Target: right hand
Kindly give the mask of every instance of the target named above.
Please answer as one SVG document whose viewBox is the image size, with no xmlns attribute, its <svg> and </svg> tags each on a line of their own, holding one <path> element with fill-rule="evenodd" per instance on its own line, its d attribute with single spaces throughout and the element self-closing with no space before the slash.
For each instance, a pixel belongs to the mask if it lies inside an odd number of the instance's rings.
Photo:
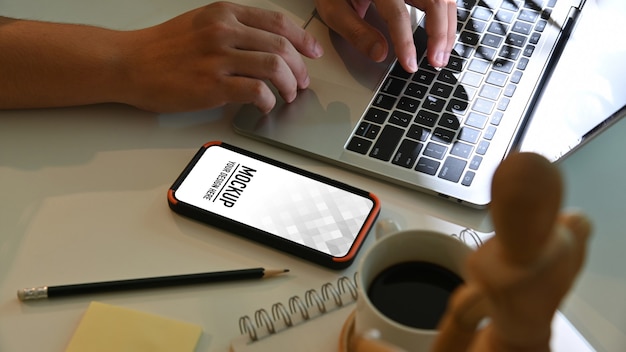
<svg viewBox="0 0 626 352">
<path fill-rule="evenodd" d="M 322 48 L 314 38 L 281 13 L 224 2 L 216 2 L 204 7 L 193 10 L 158 25 L 144 29 L 121 33 L 119 38 L 122 48 L 120 63 L 124 79 L 120 92 L 111 92 L 119 95 L 118 100 L 149 111 L 160 112 L 190 111 L 218 107 L 228 103 L 252 103 L 265 113 L 274 107 L 276 99 L 266 82 L 271 82 L 285 101 L 290 102 L 295 99 L 298 89 L 305 89 L 309 83 L 309 76 L 301 54 L 314 59 L 322 55 Z"/>
<path fill-rule="evenodd" d="M 363 53 L 375 61 L 380 62 L 388 56 L 389 46 L 384 36 L 376 29 L 363 19 L 372 2 L 381 16 L 387 24 L 399 62 L 407 72 L 417 72 L 417 52 L 414 44 L 410 18 L 405 3 L 422 10 L 426 13 L 426 20 L 425 27 L 428 38 L 427 50 L 429 63 L 434 67 L 446 67 L 455 41 L 457 20 L 455 0 L 315 0 L 318 12 L 327 25 L 341 35 Z"/>
</svg>

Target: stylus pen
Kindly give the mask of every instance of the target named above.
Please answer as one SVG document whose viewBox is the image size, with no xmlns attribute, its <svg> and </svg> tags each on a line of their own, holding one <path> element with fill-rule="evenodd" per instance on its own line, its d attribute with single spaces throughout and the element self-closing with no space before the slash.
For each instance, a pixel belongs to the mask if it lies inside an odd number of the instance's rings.
<svg viewBox="0 0 626 352">
<path fill-rule="evenodd" d="M 155 288 L 202 284 L 229 281 L 257 279 L 262 279 L 288 272 L 288 269 L 272 270 L 261 268 L 246 269 L 179 275 L 144 278 L 65 285 L 55 286 L 45 286 L 21 289 L 17 291 L 18 299 L 22 301 L 90 294 Z"/>
</svg>

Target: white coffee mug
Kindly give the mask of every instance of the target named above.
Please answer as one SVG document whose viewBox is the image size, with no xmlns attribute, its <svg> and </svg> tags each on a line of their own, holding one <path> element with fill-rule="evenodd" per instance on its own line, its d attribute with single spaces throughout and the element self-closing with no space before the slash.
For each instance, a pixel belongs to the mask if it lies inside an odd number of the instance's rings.
<svg viewBox="0 0 626 352">
<path fill-rule="evenodd" d="M 379 231 L 383 233 L 364 255 L 360 263 L 357 276 L 358 296 L 354 319 L 354 327 L 350 339 L 350 346 L 366 346 L 370 343 L 376 344 L 376 348 L 367 347 L 355 348 L 350 348 L 350 352 L 356 352 L 360 349 L 385 351 L 384 345 L 396 346 L 404 350 L 414 352 L 425 352 L 430 350 L 437 333 L 437 329 L 421 329 L 402 324 L 386 316 L 373 304 L 368 295 L 368 290 L 373 281 L 382 271 L 399 263 L 419 261 L 435 264 L 451 271 L 464 280 L 466 276 L 464 268 L 467 257 L 471 254 L 472 249 L 461 241 L 447 234 L 426 230 L 406 230 L 400 231 L 391 224 L 382 222 L 379 226 Z"/>
</svg>

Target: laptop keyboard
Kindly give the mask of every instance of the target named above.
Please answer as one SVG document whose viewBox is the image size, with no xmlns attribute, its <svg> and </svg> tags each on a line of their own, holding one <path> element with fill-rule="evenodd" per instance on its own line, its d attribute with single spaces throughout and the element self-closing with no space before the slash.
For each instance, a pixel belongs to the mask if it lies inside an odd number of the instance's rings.
<svg viewBox="0 0 626 352">
<path fill-rule="evenodd" d="M 390 163 L 397 166 L 464 185 L 470 186 L 495 134 L 520 81 L 524 78 L 525 70 L 544 29 L 548 24 L 551 10 L 558 0 L 457 0 L 457 41 L 448 65 L 439 71 L 429 65 L 425 56 L 421 58 L 418 71 L 414 74 L 406 73 L 397 62 L 377 93 L 346 146 L 348 150 Z M 418 48 L 425 48 L 426 38 L 424 30 L 420 26 L 414 36 Z"/>
</svg>

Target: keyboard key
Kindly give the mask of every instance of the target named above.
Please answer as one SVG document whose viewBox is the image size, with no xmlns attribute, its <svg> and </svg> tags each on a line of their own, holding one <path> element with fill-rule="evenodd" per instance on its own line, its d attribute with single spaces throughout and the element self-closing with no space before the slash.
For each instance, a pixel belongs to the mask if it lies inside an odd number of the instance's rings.
<svg viewBox="0 0 626 352">
<path fill-rule="evenodd" d="M 466 161 L 449 156 L 445 161 L 439 173 L 438 177 L 448 180 L 452 182 L 458 182 L 460 179 L 465 167 L 468 163 Z"/>
<path fill-rule="evenodd" d="M 375 140 L 378 135 L 381 129 L 381 126 L 374 124 L 370 124 L 369 128 L 368 128 L 366 133 L 363 136 L 370 139 Z"/>
<path fill-rule="evenodd" d="M 461 80 L 462 83 L 473 87 L 479 87 L 482 81 L 483 77 L 482 75 L 468 71 L 466 71 Z"/>
<path fill-rule="evenodd" d="M 485 46 L 479 46 L 476 51 L 475 56 L 476 57 L 484 59 L 488 61 L 492 61 L 494 58 L 497 52 L 494 48 L 492 48 Z"/>
<path fill-rule="evenodd" d="M 510 99 L 506 97 L 503 97 L 498 103 L 496 107 L 497 109 L 501 111 L 505 111 L 507 109 L 510 102 Z"/>
<path fill-rule="evenodd" d="M 427 140 L 430 134 L 430 130 L 418 125 L 415 124 L 411 125 L 411 126 L 407 132 L 406 137 L 421 141 L 423 142 Z"/>
<path fill-rule="evenodd" d="M 420 110 L 417 114 L 414 120 L 414 122 L 430 127 L 434 126 L 438 118 L 438 115 L 428 111 L 424 110 Z"/>
<path fill-rule="evenodd" d="M 420 101 L 407 97 L 403 96 L 400 100 L 397 106 L 397 108 L 408 112 L 413 113 L 418 109 Z"/>
<path fill-rule="evenodd" d="M 438 125 L 442 126 L 455 131 L 459 129 L 460 127 L 460 123 L 459 118 L 452 114 L 446 113 L 444 113 L 439 121 Z"/>
<path fill-rule="evenodd" d="M 370 108 L 364 117 L 365 120 L 373 122 L 380 124 L 382 124 L 386 121 L 388 114 L 388 112 L 375 108 Z"/>
<path fill-rule="evenodd" d="M 506 73 L 510 73 L 513 69 L 515 67 L 515 63 L 512 61 L 507 60 L 502 58 L 498 58 L 493 62 L 493 66 L 494 70 L 495 70 Z"/>
<path fill-rule="evenodd" d="M 437 78 L 439 81 L 450 84 L 455 84 L 459 81 L 457 77 L 453 71 L 447 69 L 443 69 L 438 73 Z"/>
<path fill-rule="evenodd" d="M 471 18 L 486 21 L 490 19 L 490 18 L 493 13 L 491 9 L 479 6 L 477 6 L 472 13 Z"/>
<path fill-rule="evenodd" d="M 507 75 L 504 74 L 499 72 L 493 71 L 491 71 L 488 75 L 486 81 L 486 82 L 503 88 L 506 83 L 507 79 Z"/>
<path fill-rule="evenodd" d="M 346 148 L 346 149 L 362 154 L 366 154 L 373 142 L 359 137 L 352 137 Z"/>
<path fill-rule="evenodd" d="M 418 84 L 414 83 L 410 83 L 406 88 L 404 94 L 413 97 L 420 99 L 422 99 L 426 94 L 428 90 L 428 87 Z"/>
<path fill-rule="evenodd" d="M 481 97 L 493 100 L 497 100 L 499 97 L 502 91 L 502 89 L 498 87 L 491 85 L 484 85 L 481 89 L 479 95 Z"/>
<path fill-rule="evenodd" d="M 495 103 L 485 99 L 480 98 L 476 99 L 473 105 L 472 109 L 477 112 L 488 115 L 492 112 L 495 106 Z"/>
<path fill-rule="evenodd" d="M 489 26 L 488 30 L 487 31 L 491 33 L 503 36 L 508 32 L 508 27 L 509 26 L 504 23 L 500 22 L 492 22 Z"/>
<path fill-rule="evenodd" d="M 527 35 L 531 33 L 533 25 L 527 22 L 520 21 L 516 21 L 513 25 L 511 30 L 514 32 Z"/>
<path fill-rule="evenodd" d="M 503 41 L 503 37 L 491 34 L 489 34 L 489 33 L 485 35 L 481 41 L 481 44 L 494 48 L 498 48 L 502 42 Z"/>
<path fill-rule="evenodd" d="M 428 95 L 424 100 L 422 104 L 422 107 L 430 110 L 436 112 L 440 112 L 443 110 L 445 103 L 445 99 L 439 98 L 435 96 L 431 95 Z"/>
<path fill-rule="evenodd" d="M 400 145 L 391 163 L 407 168 L 412 168 L 416 161 L 418 157 L 423 146 L 422 144 L 408 139 L 404 139 Z"/>
<path fill-rule="evenodd" d="M 424 151 L 424 155 L 427 156 L 437 159 L 442 160 L 445 155 L 447 151 L 446 147 L 439 144 L 430 142 L 426 146 L 425 150 Z"/>
<path fill-rule="evenodd" d="M 526 57 L 531 57 L 534 52 L 536 46 L 529 44 L 524 48 L 523 55 Z"/>
<path fill-rule="evenodd" d="M 480 114 L 477 113 L 471 112 L 465 122 L 466 125 L 477 128 L 482 130 L 485 126 L 487 121 L 487 116 Z"/>
<path fill-rule="evenodd" d="M 413 118 L 412 115 L 398 111 L 394 111 L 391 116 L 388 122 L 402 127 L 407 127 Z"/>
<path fill-rule="evenodd" d="M 529 38 L 529 43 L 534 44 L 538 44 L 539 41 L 541 37 L 541 33 L 539 32 L 533 32 Z"/>
<path fill-rule="evenodd" d="M 388 110 L 392 109 L 396 101 L 396 98 L 388 95 L 383 94 L 379 94 L 376 98 L 373 103 L 374 106 L 380 107 Z"/>
<path fill-rule="evenodd" d="M 466 61 L 462 59 L 453 55 L 451 55 L 449 59 L 448 66 L 447 64 L 446 68 L 454 72 L 461 72 L 464 66 L 465 62 Z"/>
<path fill-rule="evenodd" d="M 493 125 L 490 125 L 486 128 L 483 138 L 487 140 L 492 140 L 494 135 L 495 135 L 496 129 L 497 128 Z"/>
<path fill-rule="evenodd" d="M 389 161 L 404 132 L 404 130 L 400 128 L 389 125 L 386 125 L 383 129 L 378 139 L 374 145 L 369 155 L 370 156 L 380 160 Z"/>
<path fill-rule="evenodd" d="M 434 73 L 423 70 L 419 70 L 419 71 L 415 73 L 412 79 L 412 80 L 425 85 L 430 85 L 430 84 L 434 79 L 435 75 Z"/>
<path fill-rule="evenodd" d="M 424 173 L 430 175 L 435 175 L 440 165 L 440 162 L 427 158 L 423 157 L 419 159 L 415 168 L 416 171 Z"/>
<path fill-rule="evenodd" d="M 453 131 L 447 129 L 436 127 L 433 133 L 432 139 L 435 141 L 447 144 L 451 144 L 454 139 L 456 133 Z"/>
<path fill-rule="evenodd" d="M 479 43 L 480 36 L 479 34 L 467 31 L 462 31 L 458 38 L 459 43 L 460 42 L 466 44 L 469 46 L 474 46 Z"/>
<path fill-rule="evenodd" d="M 496 126 L 498 126 L 500 123 L 504 115 L 501 111 L 496 111 L 492 116 L 490 123 Z"/>
<path fill-rule="evenodd" d="M 461 183 L 462 185 L 466 186 L 470 186 L 474 178 L 475 174 L 475 172 L 471 171 L 467 171 Z"/>
<path fill-rule="evenodd" d="M 516 9 L 510 9 L 513 11 L 509 11 L 501 9 L 496 14 L 496 19 L 501 22 L 509 24 L 514 21 Z M 506 0 L 504 3 L 508 3 Z"/>
<path fill-rule="evenodd" d="M 430 91 L 431 94 L 436 95 L 440 97 L 446 98 L 450 96 L 452 92 L 453 87 L 451 86 L 437 82 L 435 83 L 434 83 Z"/>
<path fill-rule="evenodd" d="M 478 130 L 472 128 L 466 127 L 462 127 L 458 138 L 460 140 L 474 144 L 478 141 L 481 132 Z"/>
<path fill-rule="evenodd" d="M 388 77 L 385 82 L 381 87 L 381 91 L 391 95 L 397 96 L 400 95 L 407 81 L 393 77 Z"/>
<path fill-rule="evenodd" d="M 452 112 L 456 115 L 464 115 L 467 110 L 469 104 L 468 104 L 467 100 L 464 101 L 456 99 L 452 98 L 454 99 L 450 99 L 446 108 L 446 111 Z"/>
<path fill-rule="evenodd" d="M 519 13 L 518 18 L 519 19 L 523 21 L 534 23 L 537 21 L 540 15 L 538 12 L 528 9 L 524 9 Z"/>
<path fill-rule="evenodd" d="M 514 61 L 518 59 L 521 52 L 520 48 L 516 48 L 511 46 L 506 45 L 501 48 L 499 55 L 500 56 Z"/>
<path fill-rule="evenodd" d="M 504 90 L 504 96 L 508 97 L 512 97 L 515 92 L 517 86 L 514 84 L 508 84 Z"/>
<path fill-rule="evenodd" d="M 485 29 L 487 27 L 487 23 L 483 21 L 476 20 L 472 20 L 467 22 L 465 28 L 468 30 L 478 33 L 482 33 Z"/>
<path fill-rule="evenodd" d="M 458 142 L 455 142 L 452 148 L 451 153 L 453 155 L 466 159 L 472 154 L 473 148 L 471 145 L 456 141 Z"/>
<path fill-rule="evenodd" d="M 361 122 L 357 128 L 355 132 L 355 134 L 359 135 L 360 136 L 364 136 L 367 132 L 368 129 L 371 124 L 365 122 Z"/>
<path fill-rule="evenodd" d="M 479 155 L 474 155 L 471 160 L 469 165 L 469 169 L 473 170 L 477 170 L 480 166 L 481 163 L 483 159 L 483 157 Z"/>
<path fill-rule="evenodd" d="M 476 151 L 477 154 L 481 155 L 485 155 L 490 145 L 490 143 L 489 142 L 485 140 L 481 140 L 478 145 Z"/>
<path fill-rule="evenodd" d="M 469 46 L 461 43 L 458 43 L 454 46 L 453 53 L 462 58 L 468 58 L 472 55 L 474 48 Z"/>
<path fill-rule="evenodd" d="M 487 61 L 476 59 L 472 59 L 469 64 L 468 67 L 469 70 L 482 74 L 485 74 L 488 70 L 490 65 L 491 64 Z"/>
<path fill-rule="evenodd" d="M 525 45 L 527 38 L 526 36 L 521 35 L 514 33 L 509 33 L 509 34 L 506 38 L 506 43 L 510 45 L 518 47 L 522 47 Z"/>
</svg>

